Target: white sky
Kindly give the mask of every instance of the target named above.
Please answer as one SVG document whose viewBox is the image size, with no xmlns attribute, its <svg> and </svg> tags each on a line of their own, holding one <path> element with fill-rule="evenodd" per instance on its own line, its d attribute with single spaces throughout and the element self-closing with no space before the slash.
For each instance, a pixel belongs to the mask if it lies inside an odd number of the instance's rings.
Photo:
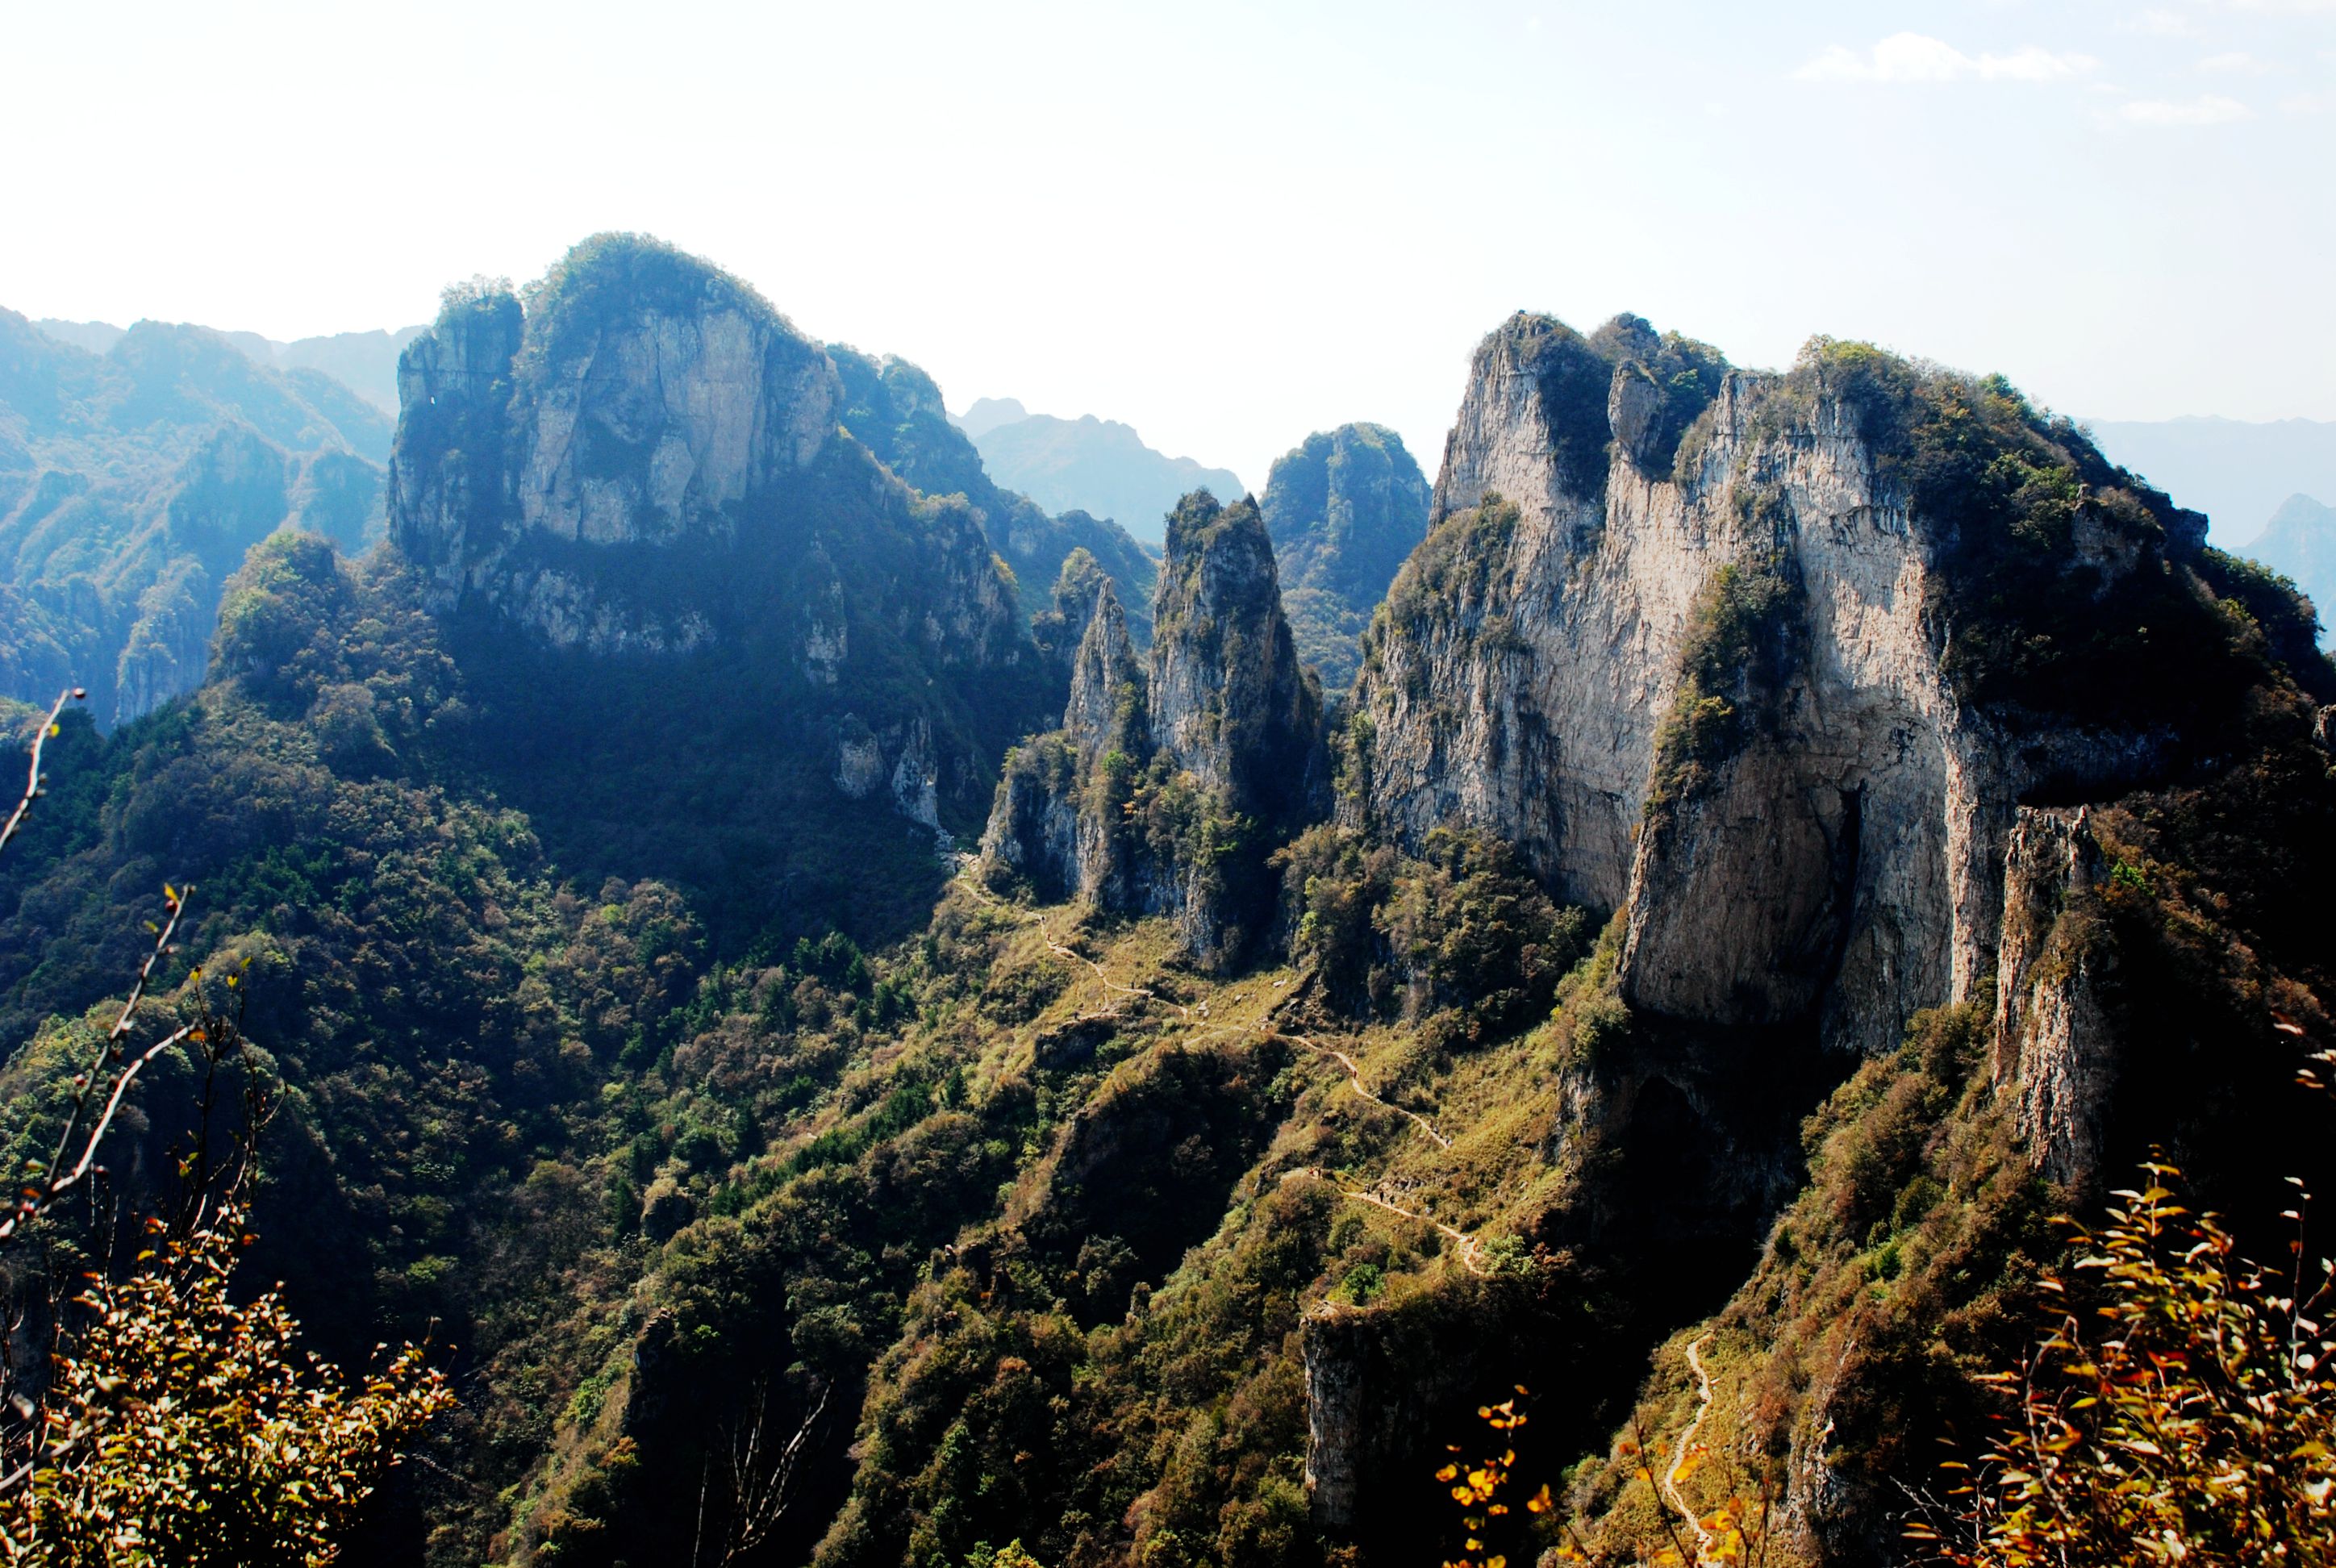
<svg viewBox="0 0 2336 1568">
<path fill-rule="evenodd" d="M 615 227 L 651 231 L 749 278 L 808 332 L 922 363 L 958 408 L 982 394 L 1129 421 L 1156 447 L 1233 467 L 1251 484 L 1307 431 L 1357 418 L 1395 424 L 1432 474 L 1475 340 L 1520 307 L 1588 326 L 1621 308 L 1716 343 L 1739 364 L 1781 364 L 1819 330 L 2010 375 L 2043 402 L 2099 418 L 2336 416 L 2336 0 L 1951 0 L 1903 4 L 1595 3 L 894 5 L 83 5 L 0 0 L 0 130 L 11 187 L 0 244 L 0 304 L 38 317 L 188 319 L 285 337 L 427 319 L 443 283 L 478 272 L 530 278 L 583 234 Z"/>
</svg>

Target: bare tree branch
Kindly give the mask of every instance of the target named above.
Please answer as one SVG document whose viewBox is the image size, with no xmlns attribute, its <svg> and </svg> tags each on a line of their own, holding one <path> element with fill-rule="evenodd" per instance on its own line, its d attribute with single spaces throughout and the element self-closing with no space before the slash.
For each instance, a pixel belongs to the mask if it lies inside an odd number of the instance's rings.
<svg viewBox="0 0 2336 1568">
<path fill-rule="evenodd" d="M 57 733 L 59 717 L 69 703 L 85 699 L 86 691 L 80 687 L 73 687 L 60 694 L 38 728 L 31 748 L 27 781 L 24 794 L 0 829 L 0 850 L 17 834 L 34 801 L 43 794 L 42 759 L 46 741 Z"/>
<path fill-rule="evenodd" d="M 14 1240 L 27 1222 L 45 1212 L 87 1176 L 93 1166 L 100 1143 L 140 1071 L 164 1050 L 200 1032 L 213 1019 L 206 1005 L 196 1023 L 185 1026 L 125 1062 L 126 1041 L 136 1010 L 161 959 L 171 950 L 172 939 L 186 904 L 177 889 L 165 887 L 167 916 L 115 1022 L 74 1082 L 75 1096 L 60 1133 L 55 1154 L 35 1180 L 26 1183 L 13 1210 L 0 1222 L 0 1245 Z M 110 1082 L 102 1113 L 92 1125 L 88 1120 L 91 1102 L 102 1077 Z"/>
<path fill-rule="evenodd" d="M 757 1550 L 768 1538 L 792 1505 L 794 1475 L 806 1444 L 823 1414 L 833 1388 L 831 1383 L 820 1381 L 813 1406 L 775 1456 L 767 1455 L 765 1440 L 769 1398 L 768 1383 L 758 1383 L 754 1395 L 752 1415 L 743 1430 L 734 1429 L 725 1459 L 733 1499 L 719 1563 L 727 1565 Z M 704 1498 L 702 1486 L 700 1502 L 702 1535 Z"/>
</svg>

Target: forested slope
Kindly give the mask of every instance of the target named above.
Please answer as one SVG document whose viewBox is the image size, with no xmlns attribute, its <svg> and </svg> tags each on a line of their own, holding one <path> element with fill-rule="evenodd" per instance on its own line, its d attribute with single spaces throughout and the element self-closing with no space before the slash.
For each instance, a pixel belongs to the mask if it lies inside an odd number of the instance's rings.
<svg viewBox="0 0 2336 1568">
<path fill-rule="evenodd" d="M 92 710 L 106 726 L 135 717 L 200 684 L 221 587 L 251 545 L 286 522 L 326 534 L 354 551 L 379 534 L 389 420 L 321 371 L 262 369 L 217 332 L 141 321 L 100 355 L 56 341 L 15 314 L 0 309 L 0 697 L 44 704 L 59 687 L 77 683 L 92 691 Z"/>
<path fill-rule="evenodd" d="M 1482 346 L 1422 541 L 1363 639 L 1348 710 L 1299 660 L 1266 516 L 1197 494 L 1173 513 L 1141 648 L 1110 563 L 1066 551 L 1043 646 L 983 531 L 977 486 L 944 491 L 909 368 L 822 349 L 734 280 L 657 246 L 608 239 L 580 248 L 534 296 L 462 295 L 409 354 L 387 548 L 355 563 L 297 531 L 262 542 L 229 587 L 203 688 L 102 739 L 83 721 L 59 737 L 54 790 L 0 877 L 0 1021 L 20 1040 L 5 1085 L 26 1128 L 147 940 L 139 923 L 162 879 L 194 883 L 186 965 L 249 963 L 250 1025 L 287 1090 L 267 1139 L 255 1259 L 341 1358 L 430 1325 L 463 1398 L 365 1549 L 379 1562 L 979 1563 L 1016 1538 L 1048 1566 L 1446 1562 L 1463 1551 L 1441 1466 L 1522 1384 L 1516 1497 L 1476 1552 L 1634 1562 L 1731 1498 L 1767 1511 L 1774 1563 L 1892 1561 L 1905 1495 L 2000 1401 L 1977 1376 L 2021 1354 L 2063 1230 L 2156 1145 L 2262 1250 L 2282 1244 L 2283 1178 L 2325 1179 L 2325 1110 L 2292 1080 L 2331 1035 L 2329 670 L 2292 587 L 2205 547 L 2196 521 L 2008 387 L 1820 340 L 1787 375 L 1750 375 L 1628 317 L 1591 335 L 1519 317 Z M 163 1171 L 185 1079 L 146 1088 L 127 1183 Z M 1665 1496 L 1641 1457 L 1690 1429 L 1709 1454 Z"/>
</svg>

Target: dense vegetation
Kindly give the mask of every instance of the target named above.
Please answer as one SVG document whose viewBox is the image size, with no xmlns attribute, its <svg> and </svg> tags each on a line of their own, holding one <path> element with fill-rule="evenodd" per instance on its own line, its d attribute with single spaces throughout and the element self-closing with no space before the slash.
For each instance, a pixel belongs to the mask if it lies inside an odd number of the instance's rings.
<svg viewBox="0 0 2336 1568">
<path fill-rule="evenodd" d="M 693 1201 L 685 1189 L 754 1140 L 754 1104 L 664 1106 L 673 1052 L 696 1036 L 688 1004 L 705 964 L 706 925 L 672 887 L 650 881 L 555 880 L 529 822 L 482 791 L 474 726 L 501 711 L 481 701 L 394 570 L 346 569 L 322 540 L 285 533 L 265 545 L 230 587 L 219 639 L 221 678 L 197 700 L 128 727 L 103 745 L 76 726 L 55 756 L 59 788 L 9 870 L 6 1019 L 15 1037 L 63 1040 L 73 1018 L 133 970 L 141 894 L 168 871 L 201 889 L 189 959 L 249 961 L 250 1025 L 287 1081 L 286 1107 L 270 1132 L 255 1270 L 282 1277 L 322 1349 L 359 1364 L 377 1339 L 421 1335 L 433 1320 L 465 1369 L 490 1366 L 509 1343 L 566 1314 L 560 1275 L 593 1240 L 652 1246 Z M 771 1005 L 813 1035 L 796 1067 L 766 1085 L 762 1114 L 777 1122 L 824 1090 L 853 1043 L 899 1008 L 838 936 L 801 957 Z M 871 803 L 860 819 L 838 813 L 837 861 L 931 862 L 930 843 L 905 853 L 909 825 Z M 523 1407 L 491 1405 L 465 1418 L 490 1456 L 530 1453 Z M 39 1043 L 11 1069 L 17 1092 L 34 1091 L 61 1051 Z M 758 952 L 792 953 L 795 930 L 785 922 L 730 939 Z M 654 748 L 632 764 L 635 808 L 657 806 Z M 156 1170 L 175 1127 L 156 1104 L 141 1163 Z M 725 910 L 719 884 L 695 890 L 701 909 Z"/>
<path fill-rule="evenodd" d="M 1114 560 L 1065 534 L 1027 663 L 929 660 L 905 617 L 924 541 L 989 510 L 912 368 L 839 352 L 848 430 L 774 522 L 871 603 L 835 687 L 813 690 L 751 615 L 798 564 L 644 566 L 738 610 L 745 635 L 689 657 L 625 661 L 550 650 L 482 614 L 433 615 L 394 551 L 351 563 L 314 533 L 275 533 L 225 588 L 210 682 L 107 737 L 75 719 L 54 741 L 54 792 L 0 872 L 0 998 L 10 1159 L 23 1161 L 140 956 L 144 904 L 165 877 L 195 884 L 188 934 L 157 983 L 182 996 L 194 967 L 237 975 L 282 1108 L 267 1128 L 247 1277 L 285 1285 L 229 1329 L 272 1378 L 289 1311 L 340 1365 L 425 1334 L 462 1402 L 399 1473 L 351 1561 L 597 1564 L 660 1561 L 1075 1568 L 1524 1560 L 1550 1547 L 1618 1564 L 1676 1549 L 1680 1520 L 1650 1462 L 1695 1424 L 1699 1469 L 1663 1475 L 1700 1513 L 1768 1500 L 1768 1563 L 1893 1555 L 1900 1485 L 1931 1481 L 1940 1437 L 1976 1443 L 2006 1400 L 1981 1374 L 2017 1360 L 2052 1278 L 2081 1298 L 2052 1217 L 2091 1195 L 2047 1183 L 2020 1142 L 1989 994 L 1919 1015 L 1900 1048 L 1861 1063 L 1825 1057 L 1809 1020 L 1726 1030 L 1633 1013 L 1616 979 L 1626 921 L 1559 906 L 1504 842 L 1446 830 L 1400 853 L 1358 809 L 1333 823 L 1289 739 L 1319 740 L 1319 693 L 1293 672 L 1287 711 L 1216 712 L 1247 794 L 1205 790 L 1144 746 L 1154 694 L 1122 670 L 1083 788 L 1126 861 L 1257 900 L 1238 953 L 1196 956 L 1175 923 L 964 875 L 882 795 L 849 800 L 832 782 L 844 716 L 914 709 L 968 755 L 991 756 L 1061 707 L 1060 676 Z M 2108 1162 L 2161 1143 L 2254 1249 L 2292 1175 L 2324 1179 L 2294 1042 L 2330 1031 L 2322 892 L 2336 874 L 2336 795 L 2311 699 L 2327 677 L 2286 586 L 2200 548 L 2175 514 L 2010 391 L 1821 345 L 1759 415 L 1788 424 L 1820 391 L 1845 397 L 1912 497 L 1952 524 L 1940 609 L 1958 689 L 2020 725 L 2068 712 L 2166 736 L 2167 765 L 2085 818 L 2105 871 L 2064 910 L 2119 1041 Z M 1784 552 L 1717 571 L 1697 602 L 1657 775 L 1658 812 L 1763 733 L 1767 700 L 1799 669 L 1797 584 Z M 1689 474 L 1720 368 L 1699 346 L 1627 328 L 1533 337 L 1564 463 L 1591 465 L 1589 387 L 1635 364 L 1650 389 L 1632 460 Z M 1504 599 L 1521 513 L 1489 495 L 1413 550 L 1361 656 Z M 1252 570 L 1195 550 L 1159 593 L 1163 628 L 1228 654 L 1196 684 L 1222 692 L 1280 650 Z M 544 354 L 573 351 L 579 313 L 706 288 L 648 253 L 592 251 L 538 296 Z M 158 1193 L 197 1111 L 187 1069 L 148 1081 L 122 1128 L 122 1190 Z M 1545 1506 L 1485 1514 L 1463 1549 L 1438 1467 L 1484 1437 L 1477 1410 L 1503 1410 L 1502 1484 Z M 1084 764 L 1059 735 L 1022 746 L 1007 767 L 1060 784 Z M 1259 515 L 1200 499 L 1174 524 L 1222 541 Z M 1373 735 L 1360 721 L 1338 738 L 1350 804 Z M 968 834 L 989 794 L 977 776 L 940 813 Z M 1738 521 L 1783 529 L 1751 489 Z M 2113 557 L 2136 586 L 2097 595 Z M 449 309 L 508 312 L 492 288 Z"/>
</svg>

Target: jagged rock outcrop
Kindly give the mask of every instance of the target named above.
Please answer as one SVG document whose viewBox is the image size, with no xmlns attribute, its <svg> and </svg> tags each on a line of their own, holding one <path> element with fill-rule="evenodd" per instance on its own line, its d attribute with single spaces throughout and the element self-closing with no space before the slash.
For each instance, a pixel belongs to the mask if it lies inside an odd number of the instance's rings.
<svg viewBox="0 0 2336 1568">
<path fill-rule="evenodd" d="M 1146 718 L 1147 676 L 1137 658 L 1122 605 L 1111 583 L 1099 583 L 1076 655 L 1064 726 L 1081 767 L 1092 769 L 1108 751 L 1140 743 Z"/>
<path fill-rule="evenodd" d="M 1203 491 L 1187 498 L 1170 519 L 1148 667 L 1138 662 L 1115 592 L 1102 581 L 1077 651 L 1063 729 L 1027 744 L 1009 763 L 982 845 L 991 869 L 1027 879 L 1047 896 L 1070 893 L 1117 912 L 1174 914 L 1192 953 L 1217 964 L 1235 963 L 1263 933 L 1273 901 L 1264 859 L 1274 844 L 1328 804 L 1319 689 L 1300 666 L 1280 608 L 1272 546 L 1253 502 L 1222 506 Z"/>
<path fill-rule="evenodd" d="M 440 613 L 482 626 L 516 627 L 549 655 L 660 660 L 708 658 L 804 711 L 803 745 L 835 749 L 818 773 L 841 799 L 888 798 L 900 814 L 938 833 L 947 804 L 963 825 L 986 805 L 993 760 L 1060 675 L 1022 629 L 1014 581 L 991 548 L 982 512 L 959 491 L 920 492 L 844 424 L 865 430 L 929 486 L 945 458 L 917 444 L 934 429 L 970 453 L 939 412 L 939 394 L 915 367 L 827 349 L 803 336 L 750 288 L 708 264 L 638 236 L 602 235 L 578 246 L 521 304 L 505 287 L 451 291 L 437 324 L 406 347 L 400 371 L 404 405 L 389 475 L 391 537 Z"/>
<path fill-rule="evenodd" d="M 1257 506 L 1245 500 L 1222 507 L 1202 491 L 1188 497 L 1167 520 L 1167 550 L 1154 615 L 1155 635 L 1149 688 L 1151 732 L 1155 744 L 1237 813 L 1255 819 L 1270 833 L 1295 824 L 1320 788 L 1320 768 L 1312 756 L 1320 728 L 1319 691 L 1307 680 L 1281 609 L 1274 550 Z"/>
<path fill-rule="evenodd" d="M 1829 1042 L 1866 1051 L 1888 1047 L 1915 1008 L 1965 997 L 1995 968 L 2006 840 L 2020 800 L 2042 781 L 2108 788 L 2150 766 L 2157 735 L 2067 719 L 2040 722 L 1973 701 L 1949 667 L 1958 520 L 1924 515 L 1854 375 L 1817 356 L 1786 378 L 1723 370 L 1712 352 L 1624 317 L 1587 339 L 1546 318 L 1517 317 L 1481 346 L 1436 493 L 1436 528 L 1392 589 L 1388 619 L 1368 644 L 1356 704 L 1370 733 L 1356 813 L 1407 843 L 1452 821 L 1509 838 L 1562 898 L 1630 913 L 1621 970 L 1626 1000 L 1652 1013 L 1731 1025 L 1819 1016 Z M 2180 533 L 2122 492 L 2071 509 L 2078 522 L 2059 569 L 2105 594 L 2122 578 L 2156 572 Z M 2088 536 L 2115 540 L 2117 550 L 2084 550 Z"/>
<path fill-rule="evenodd" d="M 1077 652 L 1098 606 L 1100 590 L 1107 585 L 1114 589 L 1113 598 L 1125 614 L 1125 591 L 1115 578 L 1105 572 L 1094 555 L 1083 548 L 1073 548 L 1064 559 L 1056 573 L 1048 608 L 1033 618 L 1033 636 L 1041 647 L 1067 666 L 1076 661 Z M 1148 601 L 1144 609 L 1144 630 L 1148 634 Z"/>
<path fill-rule="evenodd" d="M 1398 570 L 1426 531 L 1431 493 L 1427 482 L 1395 432 L 1372 424 L 1348 424 L 1329 433 L 1316 433 L 1275 463 L 1260 503 L 1280 566 L 1283 602 L 1301 656 L 1319 672 L 1327 690 L 1342 690 L 1351 684 L 1358 662 L 1360 637 Z"/>
<path fill-rule="evenodd" d="M 855 801 L 869 800 L 886 789 L 898 814 L 937 833 L 942 832 L 939 803 L 942 763 L 930 722 L 920 714 L 893 724 L 880 735 L 855 713 L 847 713 L 837 722 L 834 763 L 831 782 L 842 795 Z"/>
<path fill-rule="evenodd" d="M 1992 1069 L 1997 1093 L 2011 1097 L 2015 1118 L 2032 1163 L 2052 1181 L 2081 1185 L 2098 1174 L 2107 1110 L 2117 1075 L 2116 1035 L 2104 994 L 2117 967 L 2098 891 L 2107 873 L 2101 850 L 2089 830 L 2087 812 L 2022 808 L 2008 840 Z"/>
</svg>

